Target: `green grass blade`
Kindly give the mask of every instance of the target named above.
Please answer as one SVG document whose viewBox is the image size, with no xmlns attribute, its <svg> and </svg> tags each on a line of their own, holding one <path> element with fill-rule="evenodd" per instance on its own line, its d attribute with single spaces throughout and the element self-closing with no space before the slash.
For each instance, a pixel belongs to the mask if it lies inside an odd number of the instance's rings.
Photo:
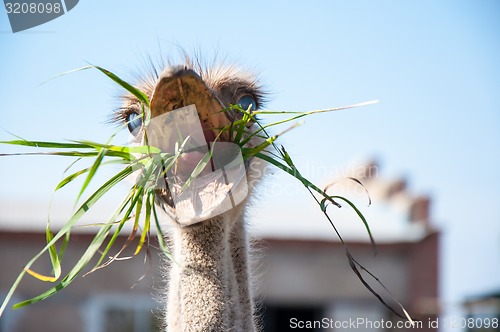
<svg viewBox="0 0 500 332">
<path fill-rule="evenodd" d="M 46 246 L 27 263 L 11 287 L 0 307 L 0 316 L 1 316 L 12 297 L 14 292 L 18 287 L 26 272 L 42 255 L 62 237 L 66 235 L 70 231 L 72 226 L 107 192 L 115 185 L 123 180 L 133 172 L 133 168 L 130 166 L 121 171 L 111 178 L 102 186 L 88 198 L 72 216 L 68 221 Z"/>
<path fill-rule="evenodd" d="M 58 256 L 58 260 L 61 261 L 62 261 L 62 259 L 69 243 L 70 237 L 70 231 L 68 231 L 65 235 L 64 239 L 59 250 Z"/>
<path fill-rule="evenodd" d="M 348 109 L 360 107 L 374 104 L 378 103 L 378 100 L 370 101 L 347 106 L 340 107 L 327 109 L 316 110 L 304 112 L 277 111 L 255 111 L 251 113 L 255 116 L 258 115 L 270 115 L 295 114 L 294 116 L 278 121 L 262 126 L 258 130 L 253 133 L 242 142 L 241 141 L 241 146 L 243 146 L 249 142 L 253 136 L 257 135 L 262 131 L 268 128 L 282 124 L 302 118 L 314 114 L 331 112 Z"/>
<path fill-rule="evenodd" d="M 328 198 L 341 200 L 345 202 L 355 211 L 357 215 L 362 221 L 369 236 L 372 246 L 374 252 L 376 253 L 376 245 L 370 228 L 368 223 L 366 219 L 359 209 L 352 202 L 346 198 L 345 197 L 336 195 L 333 195 Z"/>
<path fill-rule="evenodd" d="M 310 115 L 320 113 L 325 113 L 343 110 L 361 107 L 376 104 L 380 101 L 378 100 L 370 100 L 372 101 L 363 102 L 346 106 L 337 107 L 333 108 L 323 109 L 308 111 L 302 112 L 304 111 L 280 111 L 260 110 L 254 111 L 253 114 L 258 115 L 269 115 L 274 114 L 272 115 L 281 114 L 296 114 L 303 115 L 301 114 Z"/>
<path fill-rule="evenodd" d="M 85 66 L 83 67 L 67 71 L 54 76 L 45 81 L 44 81 L 38 85 L 40 86 L 47 83 L 48 82 L 54 79 L 62 76 L 80 71 L 81 71 L 93 68 L 92 66 Z"/>
<path fill-rule="evenodd" d="M 56 191 L 62 188 L 71 182 L 79 176 L 86 173 L 90 171 L 90 166 L 89 168 L 85 168 L 69 175 L 57 184 L 57 185 L 54 191 Z M 118 164 L 130 164 L 130 162 L 122 160 L 112 160 L 110 161 L 102 162 L 101 165 Z"/>
<path fill-rule="evenodd" d="M 77 159 L 72 162 L 67 166 L 63 172 L 63 174 L 65 174 L 75 165 L 84 158 L 78 157 Z"/>
<path fill-rule="evenodd" d="M 25 146 L 45 148 L 49 148 L 70 149 L 86 149 L 84 148 L 92 149 L 93 147 L 89 145 L 85 144 L 77 143 L 71 143 L 49 142 L 37 141 L 19 140 L 13 140 L 9 141 L 0 141 L 0 144 L 7 144 L 12 145 Z"/>
<path fill-rule="evenodd" d="M 283 131 L 280 133 L 273 136 L 269 137 L 263 142 L 257 146 L 253 148 L 246 148 L 242 147 L 242 152 L 245 159 L 253 156 L 267 148 L 268 146 L 273 145 L 276 140 L 281 136 L 292 129 L 293 129 L 300 125 L 302 123 L 296 123 Z M 287 161 L 284 155 L 282 154 L 283 160 Z M 288 155 L 288 160 L 291 161 L 290 157 Z M 291 163 L 289 166 L 293 166 Z"/>
<path fill-rule="evenodd" d="M 149 193 L 146 197 L 146 203 L 145 216 L 144 227 L 142 231 L 140 239 L 136 249 L 134 253 L 134 256 L 138 254 L 142 248 L 145 242 L 146 238 L 150 231 L 151 210 L 151 202 L 150 195 Z"/>
<path fill-rule="evenodd" d="M 212 145 L 212 148 L 204 154 L 204 155 L 198 163 L 192 172 L 190 176 L 181 189 L 181 191 L 185 190 L 191 183 L 205 168 L 210 161 L 213 151 L 213 147 L 216 145 Z"/>
<path fill-rule="evenodd" d="M 302 176 L 300 174 L 295 168 L 291 168 L 284 165 L 270 157 L 260 153 L 259 152 L 256 156 L 270 163 L 288 173 L 293 176 L 304 184 L 305 186 L 310 188 L 317 192 L 327 199 L 331 200 L 335 199 L 339 199 L 344 201 L 355 211 L 358 216 L 362 221 L 366 229 L 373 247 L 375 247 L 375 242 L 370 228 L 366 219 L 359 209 L 354 205 L 351 201 L 344 197 L 335 195 L 331 196 L 328 195 L 322 190 L 313 184 L 308 180 Z"/>
<path fill-rule="evenodd" d="M 113 73 L 101 67 L 97 66 L 92 66 L 97 69 L 106 75 L 125 89 L 135 96 L 143 103 L 149 108 L 150 108 L 150 102 L 148 96 L 144 93 L 123 80 Z"/>
<path fill-rule="evenodd" d="M 94 148 L 99 149 L 104 148 L 110 151 L 120 152 L 129 153 L 127 154 L 137 153 L 152 154 L 161 153 L 162 151 L 158 148 L 151 146 L 146 145 L 142 146 L 121 146 L 117 145 L 105 144 L 89 141 L 83 140 L 75 141 L 75 142 L 90 146 Z"/>
<path fill-rule="evenodd" d="M 163 232 L 162 228 L 160 224 L 156 209 L 155 198 L 155 197 L 154 193 L 150 193 L 152 202 L 151 204 L 153 212 L 153 214 L 156 226 L 158 243 L 162 251 L 165 255 L 166 257 L 172 261 L 174 261 L 173 256 L 172 256 L 168 247 L 165 240 L 165 236 Z"/>
<path fill-rule="evenodd" d="M 150 181 L 150 179 L 154 173 L 158 164 L 156 162 L 160 155 L 157 155 L 155 159 L 150 159 L 148 164 L 145 166 L 146 172 L 142 174 L 138 181 L 131 190 L 130 204 L 126 212 L 105 249 L 103 251 L 99 260 L 93 270 L 89 272 L 89 273 L 106 266 L 116 259 L 131 241 L 137 230 L 142 204 L 144 191 Z M 136 209 L 134 228 L 125 245 L 117 254 L 112 257 L 105 263 L 101 264 L 104 259 L 119 235 L 126 221 L 128 220 L 134 209 Z"/>
<path fill-rule="evenodd" d="M 59 258 L 60 258 L 59 253 L 58 255 L 57 250 L 55 244 L 49 248 L 49 253 L 53 269 L 54 275 L 54 279 L 58 280 L 61 274 L 61 266 Z M 50 222 L 47 223 L 46 232 L 46 242 L 49 243 L 51 242 L 54 236 L 53 235 L 50 228 Z"/>
<path fill-rule="evenodd" d="M 13 308 L 15 309 L 23 307 L 43 300 L 51 296 L 65 288 L 73 281 L 88 263 L 99 249 L 107 235 L 112 226 L 113 225 L 106 225 L 100 229 L 87 249 L 75 266 L 73 268 L 60 283 L 41 294 L 35 297 L 28 300 L 23 301 L 14 305 Z"/>
<path fill-rule="evenodd" d="M 85 173 L 89 171 L 91 169 L 89 168 L 85 168 L 70 175 L 65 178 L 56 186 L 55 191 L 59 190 L 72 181 L 80 175 Z"/>
<path fill-rule="evenodd" d="M 119 223 L 113 235 L 109 241 L 106 247 L 103 251 L 100 258 L 93 269 L 87 274 L 91 273 L 110 264 L 120 254 L 123 249 L 117 254 L 109 259 L 106 263 L 102 264 L 103 261 L 107 254 L 110 250 L 117 239 L 121 231 L 125 224 L 129 219 L 140 198 L 142 195 L 142 191 L 140 188 L 131 192 L 132 194 L 130 201 L 130 205 L 121 221 Z"/>
<path fill-rule="evenodd" d="M 91 181 L 100 165 L 106 153 L 107 149 L 101 149 L 98 154 L 94 163 L 91 167 L 85 180 L 83 184 L 77 197 L 76 202 L 78 202 L 83 193 Z"/>
<path fill-rule="evenodd" d="M 243 114 L 242 118 L 240 122 L 241 122 L 237 127 L 237 132 L 234 141 L 235 144 L 239 144 L 241 147 L 240 143 L 243 136 L 246 130 L 245 130 L 250 120 L 250 118 L 248 114 L 248 112 L 243 112 Z"/>
</svg>

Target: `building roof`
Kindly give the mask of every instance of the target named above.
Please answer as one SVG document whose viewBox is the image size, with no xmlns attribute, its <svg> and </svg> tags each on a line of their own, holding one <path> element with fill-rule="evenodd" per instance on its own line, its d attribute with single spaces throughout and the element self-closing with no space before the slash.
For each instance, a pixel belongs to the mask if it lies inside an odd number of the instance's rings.
<svg viewBox="0 0 500 332">
<path fill-rule="evenodd" d="M 337 179 L 328 191 L 354 199 L 357 197 L 361 203 L 355 202 L 366 218 L 377 243 L 412 242 L 419 241 L 431 232 L 429 209 L 431 199 L 424 195 L 416 195 L 408 191 L 406 179 L 389 179 L 380 175 L 378 166 L 374 161 L 364 165 L 352 168 L 342 179 Z M 263 238 L 339 241 L 335 231 L 312 198 L 307 204 L 289 204 L 285 203 L 281 206 L 273 206 L 253 212 L 249 222 L 251 231 L 255 236 Z M 2 200 L 0 204 L 0 231 L 25 232 L 44 232 L 49 218 L 53 229 L 59 229 L 66 223 L 74 210 L 74 203 L 55 202 L 49 212 L 49 203 L 41 201 L 16 201 Z M 339 232 L 346 241 L 369 242 L 369 236 L 363 223 L 348 205 L 339 200 L 343 207 L 339 208 L 332 205 L 327 210 Z M 108 201 L 94 207 L 77 224 L 76 232 L 94 232 L 96 228 L 83 226 L 104 222 L 119 202 L 113 203 Z M 366 207 L 368 198 L 365 187 L 372 201 L 371 207 Z M 363 184 L 365 188 L 349 178 L 354 176 Z M 132 223 L 127 223 L 129 230 Z"/>
</svg>

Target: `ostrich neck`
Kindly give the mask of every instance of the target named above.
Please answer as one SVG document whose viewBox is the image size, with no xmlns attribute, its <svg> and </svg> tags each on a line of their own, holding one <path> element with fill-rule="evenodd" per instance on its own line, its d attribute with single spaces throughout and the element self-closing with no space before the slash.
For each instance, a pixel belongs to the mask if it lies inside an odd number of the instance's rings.
<svg viewBox="0 0 500 332">
<path fill-rule="evenodd" d="M 255 325 L 253 319 L 253 303 L 249 285 L 248 252 L 248 246 L 243 222 L 241 218 L 231 221 L 231 214 L 224 214 L 195 226 L 182 228 L 177 226 L 171 234 L 173 262 L 171 263 L 167 302 L 167 319 L 168 331 L 215 331 L 255 331 Z"/>
</svg>

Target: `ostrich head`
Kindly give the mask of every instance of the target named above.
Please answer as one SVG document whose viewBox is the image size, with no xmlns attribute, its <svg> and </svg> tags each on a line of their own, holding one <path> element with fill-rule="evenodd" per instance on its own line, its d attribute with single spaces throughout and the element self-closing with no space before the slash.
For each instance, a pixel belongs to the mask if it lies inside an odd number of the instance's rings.
<svg viewBox="0 0 500 332">
<path fill-rule="evenodd" d="M 231 141 L 233 135 L 229 131 L 221 132 L 220 129 L 243 117 L 241 113 L 227 108 L 231 105 L 238 105 L 245 110 L 255 110 L 263 106 L 265 96 L 262 87 L 254 76 L 233 66 L 218 65 L 213 68 L 204 68 L 200 63 L 187 59 L 185 65 L 169 66 L 160 73 L 155 70 L 139 83 L 139 88 L 149 96 L 151 101 L 150 114 L 151 119 L 162 119 L 145 129 L 142 113 L 142 106 L 137 98 L 132 95 L 124 96 L 124 106 L 115 114 L 119 121 L 127 124 L 129 130 L 139 141 L 143 136 L 139 134 L 147 131 L 148 144 L 159 147 L 164 151 L 172 151 L 180 146 L 183 138 L 179 133 L 179 128 L 175 126 L 172 114 L 186 107 L 194 105 L 196 121 L 201 127 L 196 138 L 196 125 L 183 126 L 184 135 L 189 135 L 191 140 L 197 148 L 188 149 L 179 156 L 171 170 L 164 175 L 185 183 L 207 151 L 212 147 L 212 143 L 216 141 L 216 148 L 212 150 L 219 159 L 227 159 L 240 151 L 235 149 L 235 144 L 217 144 Z M 211 164 L 204 168 L 199 176 L 207 175 L 208 179 L 198 181 L 197 185 L 207 187 L 204 193 L 193 195 L 182 193 L 183 197 L 176 195 L 180 186 L 174 186 L 168 181 L 157 190 L 158 204 L 175 220 L 180 221 L 176 216 L 183 215 L 182 209 L 209 209 L 211 213 L 199 213 L 194 219 L 191 215 L 190 223 L 200 222 L 214 214 L 228 192 L 244 188 L 245 196 L 248 189 L 247 183 L 253 184 L 257 174 L 250 174 L 254 161 L 246 160 L 240 166 L 245 168 L 249 182 L 243 179 L 244 185 L 238 181 L 228 181 L 226 174 L 225 179 L 208 176 L 210 166 L 214 167 L 214 155 Z M 254 138 L 247 143 L 247 147 L 254 147 L 258 142 L 259 138 Z M 246 174 L 243 168 L 240 173 Z M 252 127 L 245 129 L 251 131 Z M 249 122 L 250 127 L 254 124 Z"/>
</svg>

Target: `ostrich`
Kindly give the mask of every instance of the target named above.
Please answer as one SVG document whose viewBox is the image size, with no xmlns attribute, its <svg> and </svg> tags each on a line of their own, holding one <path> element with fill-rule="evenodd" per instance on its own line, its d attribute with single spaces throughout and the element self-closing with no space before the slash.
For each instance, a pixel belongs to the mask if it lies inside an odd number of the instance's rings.
<svg viewBox="0 0 500 332">
<path fill-rule="evenodd" d="M 161 226 L 167 236 L 173 258 L 173 263 L 164 262 L 169 265 L 167 294 L 163 297 L 166 302 L 165 324 L 168 331 L 257 331 L 259 325 L 254 314 L 255 308 L 252 296 L 251 278 L 249 269 L 250 248 L 245 227 L 245 209 L 249 202 L 247 197 L 240 204 L 225 212 L 189 226 L 178 225 L 173 217 Z M 219 133 L 217 129 L 229 124 L 239 117 L 236 112 L 219 112 L 231 104 L 238 104 L 244 109 L 256 109 L 262 106 L 266 95 L 257 79 L 246 72 L 231 66 L 222 65 L 215 68 L 206 69 L 199 62 L 188 59 L 182 66 L 168 66 L 160 75 L 156 70 L 139 84 L 139 88 L 151 97 L 151 118 L 158 116 L 189 105 L 195 104 L 206 141 L 211 143 Z M 144 129 L 142 118 L 138 116 L 142 112 L 140 102 L 133 95 L 125 95 L 123 105 L 115 116 L 117 120 L 127 124 L 131 133 L 138 136 L 138 132 Z M 245 160 L 248 189 L 250 195 L 264 169 L 263 162 L 255 159 Z M 171 216 L 177 212 L 172 200 L 172 194 L 168 188 L 157 189 L 158 204 Z M 188 159 L 200 160 L 187 153 L 180 158 L 180 165 L 192 169 L 193 161 Z M 249 142 L 248 146 L 254 146 L 259 143 L 257 138 Z M 219 140 L 228 141 L 229 137 L 226 132 Z"/>
</svg>

